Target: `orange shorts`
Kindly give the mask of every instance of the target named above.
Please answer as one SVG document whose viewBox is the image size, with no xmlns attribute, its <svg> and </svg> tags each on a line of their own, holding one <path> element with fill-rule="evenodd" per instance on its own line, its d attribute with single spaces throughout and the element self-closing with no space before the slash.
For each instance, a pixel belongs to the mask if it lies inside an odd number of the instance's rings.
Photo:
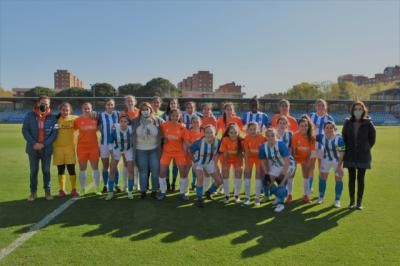
<svg viewBox="0 0 400 266">
<path fill-rule="evenodd" d="M 247 161 L 248 163 L 249 164 L 245 167 L 249 167 L 251 170 L 253 167 L 254 165 L 257 169 L 260 166 L 261 162 L 259 158 L 257 157 L 255 157 L 249 156 Z"/>
<path fill-rule="evenodd" d="M 178 152 L 171 153 L 169 152 L 163 152 L 161 157 L 160 164 L 163 165 L 170 165 L 171 160 L 174 160 L 176 165 L 181 166 L 185 165 L 186 163 L 186 157 L 184 153 Z"/>
<path fill-rule="evenodd" d="M 100 156 L 100 152 L 99 147 L 79 147 L 78 145 L 77 152 L 78 162 L 84 162 L 89 161 L 93 162 L 98 161 Z"/>
<path fill-rule="evenodd" d="M 186 160 L 185 158 L 186 162 L 186 165 L 192 165 L 192 159 L 189 152 L 187 153 L 186 154 Z"/>
<path fill-rule="evenodd" d="M 306 163 L 307 159 L 306 157 L 295 157 L 295 162 L 301 164 L 302 164 Z"/>
</svg>

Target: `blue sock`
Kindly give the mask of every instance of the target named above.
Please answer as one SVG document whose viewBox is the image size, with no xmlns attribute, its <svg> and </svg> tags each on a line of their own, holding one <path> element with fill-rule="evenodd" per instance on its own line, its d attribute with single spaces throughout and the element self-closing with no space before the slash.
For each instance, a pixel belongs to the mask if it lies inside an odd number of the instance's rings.
<svg viewBox="0 0 400 266">
<path fill-rule="evenodd" d="M 128 191 L 131 192 L 133 191 L 134 181 L 134 179 L 128 179 Z"/>
<path fill-rule="evenodd" d="M 214 183 L 212 183 L 212 184 L 208 190 L 208 192 L 213 193 L 218 189 L 218 186 Z"/>
<path fill-rule="evenodd" d="M 309 179 L 310 189 L 312 192 L 313 188 L 313 176 L 310 176 Z"/>
<path fill-rule="evenodd" d="M 119 171 L 117 167 L 115 175 L 115 185 L 118 186 L 119 182 Z"/>
<path fill-rule="evenodd" d="M 103 170 L 102 173 L 104 186 L 107 186 L 109 177 L 109 172 L 107 170 Z"/>
<path fill-rule="evenodd" d="M 114 181 L 110 180 L 108 182 L 109 191 L 112 192 L 114 191 Z"/>
<path fill-rule="evenodd" d="M 335 200 L 340 200 L 341 195 L 343 190 L 343 180 L 338 180 L 340 181 L 336 181 L 335 186 Z"/>
<path fill-rule="evenodd" d="M 196 180 L 197 178 L 195 173 L 192 167 L 192 187 L 196 185 Z"/>
<path fill-rule="evenodd" d="M 202 200 L 203 190 L 203 186 L 196 186 L 196 190 L 197 198 L 200 202 Z"/>
<path fill-rule="evenodd" d="M 326 189 L 327 180 L 325 180 L 320 177 L 319 178 L 319 192 L 320 198 L 324 198 L 325 193 Z"/>
</svg>

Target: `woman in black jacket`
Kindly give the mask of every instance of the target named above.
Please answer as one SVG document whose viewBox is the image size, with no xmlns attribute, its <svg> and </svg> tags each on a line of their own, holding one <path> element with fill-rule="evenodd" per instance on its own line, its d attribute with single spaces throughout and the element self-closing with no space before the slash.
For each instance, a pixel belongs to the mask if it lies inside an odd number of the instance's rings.
<svg viewBox="0 0 400 266">
<path fill-rule="evenodd" d="M 374 126 L 368 115 L 368 110 L 362 101 L 355 101 L 351 107 L 351 117 L 346 119 L 342 130 L 342 134 L 346 147 L 344 158 L 344 167 L 348 168 L 349 176 L 349 185 L 350 203 L 349 208 L 352 209 L 356 207 L 360 210 L 363 210 L 362 203 L 364 188 L 364 181 L 366 169 L 371 169 L 371 149 L 375 143 L 376 137 L 376 131 Z M 357 200 L 357 205 L 355 205 L 355 184 L 356 178 L 358 183 Z"/>
</svg>

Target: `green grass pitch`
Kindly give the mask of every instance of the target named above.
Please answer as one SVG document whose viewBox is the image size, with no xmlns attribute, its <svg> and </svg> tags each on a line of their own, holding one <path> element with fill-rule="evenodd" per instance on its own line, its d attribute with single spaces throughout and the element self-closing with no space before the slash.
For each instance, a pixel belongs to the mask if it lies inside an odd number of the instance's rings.
<svg viewBox="0 0 400 266">
<path fill-rule="evenodd" d="M 351 211 L 344 207 L 348 205 L 347 171 L 345 177 L 345 186 L 341 209 L 332 208 L 334 188 L 332 175 L 328 182 L 326 202 L 322 205 L 306 205 L 301 202 L 302 188 L 299 172 L 295 176 L 294 202 L 288 206 L 283 213 L 275 214 L 270 203 L 263 203 L 260 208 L 246 207 L 234 204 L 224 206 L 221 198 L 206 205 L 203 209 L 195 208 L 193 192 L 189 203 L 182 203 L 172 194 L 162 203 L 150 199 L 140 200 L 137 195 L 132 202 L 123 195 L 109 203 L 91 193 L 75 203 L 12 253 L 0 261 L 0 265 L 58 265 L 63 264 L 86 265 L 98 264 L 187 265 L 322 265 L 329 264 L 352 265 L 400 265 L 400 212 L 399 208 L 400 176 L 400 127 L 377 127 L 377 141 L 373 151 L 373 169 L 367 172 L 364 205 L 364 211 Z M 39 174 L 39 199 L 32 203 L 25 201 L 29 191 L 29 167 L 20 125 L 1 125 L 0 132 L 0 249 L 7 247 L 19 236 L 68 199 L 56 198 L 50 202 L 43 200 L 42 181 Z M 58 188 L 56 168 L 52 166 L 52 192 L 56 195 Z M 92 182 L 90 172 L 88 182 Z"/>
</svg>

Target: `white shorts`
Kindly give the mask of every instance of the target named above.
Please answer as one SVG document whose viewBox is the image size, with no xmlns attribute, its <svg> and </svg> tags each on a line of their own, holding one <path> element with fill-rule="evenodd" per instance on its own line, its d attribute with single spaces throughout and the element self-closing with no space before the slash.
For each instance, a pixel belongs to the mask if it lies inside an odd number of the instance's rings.
<svg viewBox="0 0 400 266">
<path fill-rule="evenodd" d="M 104 144 L 100 145 L 100 156 L 102 159 L 109 158 L 112 154 L 112 144 L 110 144 L 102 145 Z"/>
<path fill-rule="evenodd" d="M 315 150 L 311 151 L 311 153 L 310 158 L 315 159 L 313 158 L 320 159 L 323 157 L 323 146 L 319 147 L 320 144 L 317 141 L 315 144 Z"/>
<path fill-rule="evenodd" d="M 337 165 L 338 167 L 338 162 L 333 160 L 333 161 L 325 159 L 322 159 L 321 162 L 320 169 L 321 173 L 329 173 L 332 167 L 335 172 L 335 176 L 336 176 L 343 177 L 339 175 L 338 174 L 336 171 Z"/>
<path fill-rule="evenodd" d="M 116 160 L 120 160 L 122 154 L 124 154 L 126 162 L 127 161 L 133 161 L 133 153 L 132 149 L 128 149 L 127 151 L 122 152 L 119 150 L 115 150 L 115 148 L 112 152 L 113 156 L 113 159 Z"/>
<path fill-rule="evenodd" d="M 283 169 L 283 166 L 271 165 L 269 165 L 268 174 L 271 176 L 278 177 L 281 173 Z M 295 172 L 296 164 L 293 158 L 291 157 L 290 156 L 290 161 L 288 170 L 287 175 L 288 173 L 290 177 L 293 176 L 294 176 Z"/>
<path fill-rule="evenodd" d="M 212 159 L 210 162 L 206 164 L 192 163 L 192 165 L 193 169 L 203 171 L 205 170 L 208 174 L 212 174 L 216 172 L 216 166 L 214 161 Z"/>
</svg>

